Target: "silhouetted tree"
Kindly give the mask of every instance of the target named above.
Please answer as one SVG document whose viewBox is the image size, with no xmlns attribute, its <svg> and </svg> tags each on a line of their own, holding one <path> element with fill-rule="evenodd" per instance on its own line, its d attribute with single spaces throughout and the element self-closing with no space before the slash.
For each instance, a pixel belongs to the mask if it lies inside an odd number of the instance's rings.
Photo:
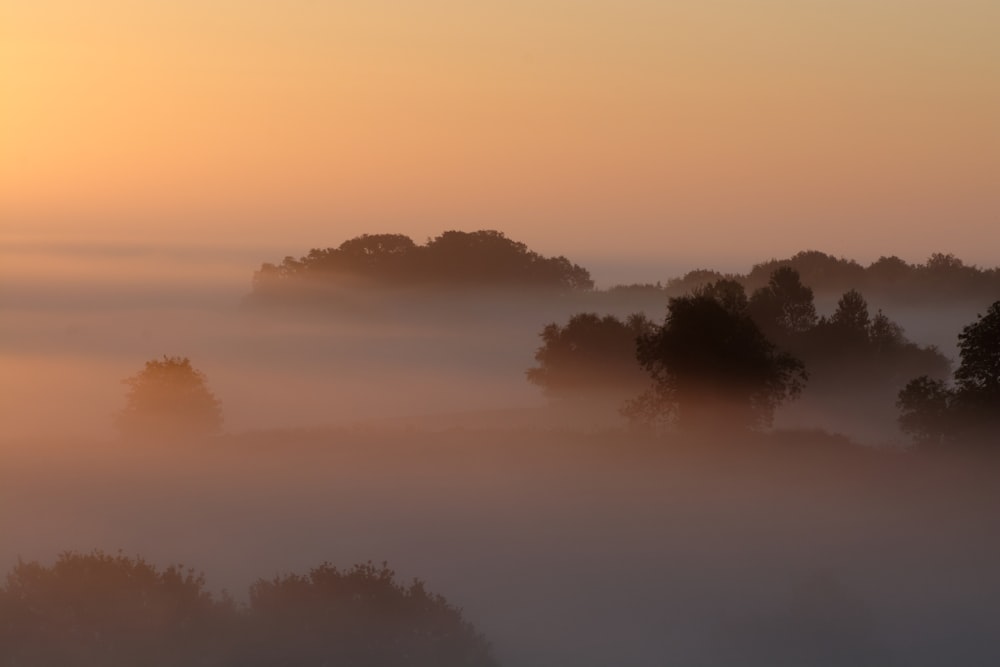
<svg viewBox="0 0 1000 667">
<path fill-rule="evenodd" d="M 219 664 L 224 644 L 229 638 L 233 608 L 228 599 L 217 600 L 206 590 L 202 576 L 176 565 L 160 570 L 141 559 L 109 555 L 98 551 L 88 554 L 64 552 L 50 568 L 35 562 L 18 562 L 0 589 L 0 666 L 9 667 L 28 665 L 35 667 L 87 667 L 92 666 L 117 667 Z"/>
<path fill-rule="evenodd" d="M 749 314 L 771 340 L 786 341 L 789 337 L 805 332 L 816 325 L 817 317 L 812 289 L 802 284 L 799 273 L 789 266 L 783 266 L 776 269 L 771 275 L 767 285 L 755 290 L 748 303 Z"/>
<path fill-rule="evenodd" d="M 381 567 L 368 563 L 343 571 L 325 562 L 307 575 L 289 575 L 268 581 L 260 580 L 251 587 L 249 608 L 251 633 L 254 639 L 242 664 L 251 667 L 281 667 L 285 665 L 352 665 L 376 667 L 492 667 L 496 666 L 488 642 L 463 618 L 460 610 L 452 606 L 441 596 L 428 593 L 421 582 L 416 580 L 407 586 L 396 583 L 394 573 L 384 563 Z"/>
<path fill-rule="evenodd" d="M 143 370 L 122 381 L 127 385 L 126 406 L 116 417 L 117 426 L 124 436 L 149 438 L 208 435 L 219 431 L 222 423 L 221 403 L 208 388 L 204 374 L 194 368 L 188 358 L 164 356 L 163 359 L 147 361 Z"/>
<path fill-rule="evenodd" d="M 836 310 L 830 319 L 830 324 L 846 339 L 859 342 L 866 341 L 868 337 L 868 328 L 871 320 L 867 302 L 863 295 L 854 288 L 844 293 L 838 302 Z"/>
<path fill-rule="evenodd" d="M 992 303 L 985 316 L 978 314 L 976 322 L 965 327 L 958 337 L 961 363 L 954 375 L 958 389 L 969 401 L 994 406 L 1000 413 L 1000 301 Z"/>
<path fill-rule="evenodd" d="M 247 606 L 237 607 L 228 596 L 214 597 L 206 588 L 203 576 L 177 565 L 160 570 L 141 559 L 95 552 L 89 554 L 63 553 L 51 567 L 34 562 L 18 562 L 0 586 L 0 667 L 187 667 L 316 667 L 322 665 L 349 665 L 357 667 L 496 667 L 488 642 L 441 596 L 428 592 L 419 580 L 403 586 L 386 565 L 361 564 L 344 571 L 325 563 L 304 576 L 288 575 L 252 585 Z"/>
<path fill-rule="evenodd" d="M 943 380 L 936 380 L 924 375 L 909 382 L 898 394 L 897 406 L 900 410 L 899 423 L 902 431 L 912 436 L 918 444 L 938 444 L 955 432 L 953 409 L 954 393 Z"/>
<path fill-rule="evenodd" d="M 836 257 L 814 250 L 800 252 L 785 260 L 772 260 L 755 265 L 747 276 L 745 282 L 749 289 L 767 284 L 776 269 L 783 267 L 788 267 L 798 272 L 802 282 L 823 292 L 838 291 L 849 285 L 860 285 L 864 283 L 865 269 L 855 261 Z"/>
<path fill-rule="evenodd" d="M 958 338 L 961 363 L 954 375 L 955 385 L 952 389 L 942 382 L 923 376 L 913 380 L 900 392 L 897 404 L 901 411 L 899 419 L 901 428 L 920 442 L 939 442 L 945 440 L 975 440 L 995 443 L 1000 441 L 1000 301 L 995 301 L 984 315 L 979 315 L 976 321 L 964 327 Z"/>
<path fill-rule="evenodd" d="M 676 295 L 682 295 L 690 293 L 705 286 L 705 285 L 730 277 L 724 275 L 718 271 L 706 269 L 697 269 L 688 272 L 679 278 L 671 278 L 667 283 L 666 288 L 669 293 Z"/>
<path fill-rule="evenodd" d="M 748 307 L 748 299 L 743 285 L 734 279 L 723 278 L 706 284 L 692 290 L 692 295 L 706 297 L 716 301 L 724 308 L 734 314 L 741 315 L 746 314 Z"/>
<path fill-rule="evenodd" d="M 913 278 L 914 267 L 896 256 L 881 256 L 878 260 L 869 265 L 866 270 L 867 281 L 872 285 L 890 289 L 904 284 Z"/>
<path fill-rule="evenodd" d="M 538 365 L 526 371 L 528 380 L 542 388 L 547 395 L 560 398 L 607 393 L 633 394 L 649 381 L 636 360 L 637 339 L 652 329 L 652 323 L 643 315 L 632 315 L 624 321 L 609 315 L 602 317 L 590 312 L 573 315 L 564 327 L 553 323 L 546 326 L 541 333 L 543 344 L 536 352 L 535 359 Z"/>
<path fill-rule="evenodd" d="M 367 234 L 344 242 L 337 248 L 315 249 L 299 259 L 286 257 L 280 265 L 265 263 L 253 276 L 253 296 L 286 299 L 298 296 L 329 295 L 331 288 L 356 286 L 391 287 L 431 286 L 453 288 L 478 287 L 531 287 L 570 291 L 593 289 L 593 283 L 587 270 L 562 257 L 544 257 L 496 230 L 482 230 L 474 232 L 446 231 L 421 246 L 401 234 Z"/>
<path fill-rule="evenodd" d="M 718 427 L 757 428 L 770 425 L 775 408 L 782 402 L 796 396 L 801 392 L 807 377 L 802 363 L 788 354 L 779 352 L 748 315 L 732 311 L 710 296 L 672 297 L 664 324 L 639 339 L 637 359 L 652 377 L 653 387 L 626 407 L 625 413 L 636 421 L 671 417 L 680 427 L 691 428 Z"/>
</svg>

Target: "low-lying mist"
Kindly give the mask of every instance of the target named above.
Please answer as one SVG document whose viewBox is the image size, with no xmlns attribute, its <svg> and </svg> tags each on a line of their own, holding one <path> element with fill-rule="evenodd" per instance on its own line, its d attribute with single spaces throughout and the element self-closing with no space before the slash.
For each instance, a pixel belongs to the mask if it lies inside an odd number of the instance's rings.
<svg viewBox="0 0 1000 667">
<path fill-rule="evenodd" d="M 777 425 L 801 429 L 714 440 L 631 432 L 615 413 L 552 408 L 525 378 L 544 325 L 569 315 L 510 297 L 449 309 L 449 301 L 411 302 L 406 309 L 432 308 L 434 316 L 394 318 L 382 308 L 373 317 L 302 317 L 245 307 L 250 271 L 204 256 L 147 263 L 104 257 L 97 277 L 65 267 L 65 251 L 31 267 L 6 265 L 0 297 L 0 495 L 0 572 L 22 559 L 50 562 L 63 550 L 119 549 L 164 564 L 179 561 L 205 571 L 209 585 L 240 596 L 256 578 L 306 570 L 320 563 L 388 562 L 405 580 L 418 576 L 453 603 L 493 642 L 500 663 L 507 666 L 993 665 L 1000 663 L 1000 622 L 992 609 L 1000 592 L 997 457 L 980 452 L 931 453 L 857 446 L 856 440 L 900 443 L 891 406 L 833 418 L 811 403 L 779 409 Z M 112 417 L 125 403 L 123 380 L 163 354 L 188 357 L 223 403 L 222 436 L 156 443 L 118 439 Z M 893 312 L 915 342 L 953 341 L 970 314 L 960 307 L 945 316 Z"/>
<path fill-rule="evenodd" d="M 241 594 L 255 578 L 302 571 L 325 560 L 340 564 L 387 560 L 404 579 L 417 575 L 455 604 L 494 642 L 501 665 L 703 665 L 850 664 L 915 665 L 993 665 L 1000 656 L 992 604 L 1000 590 L 996 564 L 1000 542 L 995 530 L 997 457 L 930 456 L 859 448 L 844 440 L 806 431 L 778 437 L 719 442 L 651 439 L 610 431 L 587 434 L 541 429 L 465 429 L 431 425 L 264 433 L 196 442 L 110 444 L 80 439 L 5 443 L 2 466 L 4 555 L 0 567 L 10 568 L 16 557 L 49 561 L 63 549 L 115 548 L 163 563 L 180 562 L 203 569 L 211 585 Z"/>
</svg>

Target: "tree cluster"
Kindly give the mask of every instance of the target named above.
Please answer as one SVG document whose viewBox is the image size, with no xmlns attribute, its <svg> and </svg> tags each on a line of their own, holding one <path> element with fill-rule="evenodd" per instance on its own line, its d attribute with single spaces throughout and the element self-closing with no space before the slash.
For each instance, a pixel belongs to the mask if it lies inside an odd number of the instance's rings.
<svg viewBox="0 0 1000 667">
<path fill-rule="evenodd" d="M 647 383 L 647 376 L 635 362 L 636 340 L 650 331 L 654 324 L 642 315 L 634 315 L 623 321 L 610 315 L 602 317 L 591 312 L 573 315 L 564 327 L 552 322 L 540 334 L 544 344 L 536 351 L 535 358 L 538 365 L 526 371 L 528 380 L 539 387 L 550 397 L 559 398 L 587 395 L 633 395 Z"/>
<path fill-rule="evenodd" d="M 773 259 L 755 264 L 747 274 L 727 274 L 711 269 L 697 269 L 670 279 L 664 284 L 624 285 L 611 288 L 606 292 L 625 298 L 641 292 L 661 300 L 670 296 L 679 296 L 710 283 L 725 279 L 736 280 L 750 293 L 769 284 L 772 275 L 779 269 L 795 270 L 803 282 L 822 295 L 836 295 L 854 289 L 893 303 L 937 303 L 958 300 L 986 300 L 1000 292 L 1000 268 L 983 268 L 967 264 L 953 254 L 933 253 L 924 263 L 909 263 L 896 256 L 882 257 L 866 266 L 852 260 L 809 249 L 784 259 Z"/>
<path fill-rule="evenodd" d="M 853 288 L 899 302 L 934 301 L 951 298 L 980 299 L 1000 291 L 1000 268 L 986 269 L 967 264 L 952 254 L 934 253 L 923 263 L 910 264 L 896 256 L 882 257 L 865 267 L 854 260 L 839 258 L 817 251 L 803 251 L 787 259 L 757 263 L 746 276 L 744 281 L 748 289 L 754 289 L 766 282 L 776 269 L 787 267 L 795 270 L 805 283 L 822 293 L 841 293 Z"/>
<path fill-rule="evenodd" d="M 732 278 L 721 278 L 695 288 L 688 295 L 669 298 L 665 321 L 659 326 L 637 314 L 623 321 L 611 316 L 576 315 L 564 326 L 550 324 L 541 333 L 543 344 L 534 355 L 538 365 L 527 371 L 528 378 L 551 396 L 568 397 L 610 389 L 631 389 L 635 397 L 639 370 L 644 371 L 646 389 L 626 404 L 624 411 L 633 420 L 647 422 L 665 418 L 686 429 L 717 425 L 761 428 L 771 424 L 777 406 L 800 395 L 808 382 L 827 389 L 878 388 L 891 397 L 913 372 L 939 378 L 948 372 L 949 362 L 935 347 L 922 347 L 906 339 L 902 329 L 880 311 L 872 317 L 866 299 L 854 288 L 844 293 L 830 317 L 817 315 L 813 291 L 790 266 L 780 266 L 748 297 L 742 283 Z"/>
<path fill-rule="evenodd" d="M 545 257 L 494 229 L 473 232 L 447 231 L 419 245 L 403 234 L 366 234 L 346 241 L 336 248 L 314 249 L 301 258 L 286 257 L 280 264 L 264 263 L 252 278 L 253 296 L 259 298 L 284 298 L 326 288 L 365 286 L 398 288 L 420 286 L 456 288 L 479 287 L 516 288 L 532 287 L 565 291 L 593 289 L 593 283 L 587 270 L 563 257 Z"/>
<path fill-rule="evenodd" d="M 443 597 L 427 592 L 420 581 L 400 585 L 389 567 L 365 563 L 343 571 L 326 563 L 303 575 L 289 575 L 253 584 L 247 605 L 238 605 L 226 596 L 212 595 L 202 576 L 176 565 L 161 570 L 141 559 L 96 552 L 89 554 L 63 553 L 51 567 L 34 562 L 18 562 L 0 588 L 0 666 L 65 667 L 114 667 L 199 665 L 209 667 L 308 667 L 337 664 L 364 667 L 496 667 L 488 642 Z"/>
<path fill-rule="evenodd" d="M 943 380 L 924 375 L 909 382 L 899 393 L 897 404 L 901 412 L 899 421 L 901 428 L 921 443 L 934 444 L 959 441 L 997 444 L 1000 439 L 1000 301 L 995 301 L 984 315 L 979 315 L 976 321 L 964 327 L 958 338 L 961 363 L 955 372 L 953 386 Z"/>
<path fill-rule="evenodd" d="M 920 346 L 907 339 L 902 328 L 880 310 L 872 316 L 866 299 L 858 290 L 851 288 L 840 297 L 833 313 L 829 317 L 817 315 L 812 288 L 805 286 L 798 273 L 789 267 L 780 267 L 773 272 L 767 284 L 754 291 L 748 302 L 748 312 L 764 333 L 782 349 L 802 359 L 811 372 L 811 384 L 820 389 L 837 390 L 863 383 L 869 388 L 882 385 L 896 391 L 906 378 L 918 373 L 942 378 L 949 372 L 949 361 L 934 346 Z"/>
<path fill-rule="evenodd" d="M 630 418 L 647 421 L 668 417 L 682 428 L 692 429 L 742 427 L 757 428 L 769 426 L 779 404 L 800 394 L 808 377 L 802 362 L 777 348 L 747 314 L 742 287 L 722 281 L 692 296 L 671 298 L 663 325 L 638 338 L 636 358 L 652 379 L 652 387 L 626 406 L 625 411 Z"/>
</svg>

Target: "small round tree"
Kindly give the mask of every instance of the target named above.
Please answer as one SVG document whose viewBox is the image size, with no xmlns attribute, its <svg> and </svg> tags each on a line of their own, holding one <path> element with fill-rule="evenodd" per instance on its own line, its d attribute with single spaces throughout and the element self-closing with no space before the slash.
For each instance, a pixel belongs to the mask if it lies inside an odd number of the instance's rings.
<svg viewBox="0 0 1000 667">
<path fill-rule="evenodd" d="M 215 434 L 220 430 L 222 423 L 221 401 L 208 389 L 205 375 L 194 368 L 188 358 L 165 356 L 161 359 L 148 361 L 142 371 L 122 381 L 128 388 L 125 408 L 117 414 L 116 424 L 122 434 L 127 437 L 158 438 L 184 436 L 199 436 Z"/>
</svg>

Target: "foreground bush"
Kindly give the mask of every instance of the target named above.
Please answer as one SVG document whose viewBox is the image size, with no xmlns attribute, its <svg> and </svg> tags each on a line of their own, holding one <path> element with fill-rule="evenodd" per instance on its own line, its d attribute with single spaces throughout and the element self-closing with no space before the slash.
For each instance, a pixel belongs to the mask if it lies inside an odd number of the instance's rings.
<svg viewBox="0 0 1000 667">
<path fill-rule="evenodd" d="M 203 577 L 176 565 L 160 570 L 141 559 L 96 552 L 89 554 L 63 553 L 51 567 L 34 562 L 18 562 L 0 589 L 0 664 L 4 667 L 116 667 L 121 666 L 302 667 L 332 664 L 360 667 L 494 667 L 488 643 L 444 598 L 427 592 L 419 581 L 403 587 L 389 568 L 364 564 L 342 571 L 325 563 L 305 576 L 291 575 L 253 584 L 248 605 L 239 607 L 225 596 L 216 596 L 206 589 Z"/>
</svg>

